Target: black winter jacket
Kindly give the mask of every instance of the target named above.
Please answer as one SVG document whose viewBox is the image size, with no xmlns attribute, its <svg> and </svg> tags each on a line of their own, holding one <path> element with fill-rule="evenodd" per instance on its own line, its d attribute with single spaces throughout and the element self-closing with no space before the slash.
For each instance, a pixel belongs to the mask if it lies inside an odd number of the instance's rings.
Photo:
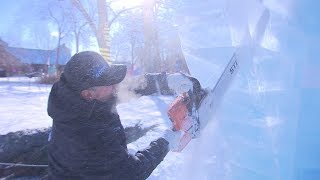
<svg viewBox="0 0 320 180">
<path fill-rule="evenodd" d="M 149 147 L 132 155 L 128 154 L 124 129 L 120 121 L 119 116 L 115 110 L 115 102 L 104 103 L 96 101 L 92 102 L 88 102 L 83 99 L 68 87 L 66 83 L 62 77 L 58 82 L 53 85 L 49 98 L 48 105 L 48 113 L 53 119 L 52 133 L 48 148 L 49 174 L 49 179 L 80 179 L 127 180 L 125 179 L 135 180 L 146 179 L 163 159 L 168 152 L 168 142 L 162 138 L 155 141 L 151 142 Z"/>
</svg>

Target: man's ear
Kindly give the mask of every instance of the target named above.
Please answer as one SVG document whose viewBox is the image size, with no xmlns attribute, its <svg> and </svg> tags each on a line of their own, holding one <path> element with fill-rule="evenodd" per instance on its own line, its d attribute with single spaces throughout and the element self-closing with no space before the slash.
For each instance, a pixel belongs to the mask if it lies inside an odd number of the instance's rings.
<svg viewBox="0 0 320 180">
<path fill-rule="evenodd" d="M 81 98 L 82 96 L 85 100 L 90 101 L 94 100 L 95 96 L 94 92 L 91 90 L 86 89 L 86 90 L 81 91 Z"/>
</svg>

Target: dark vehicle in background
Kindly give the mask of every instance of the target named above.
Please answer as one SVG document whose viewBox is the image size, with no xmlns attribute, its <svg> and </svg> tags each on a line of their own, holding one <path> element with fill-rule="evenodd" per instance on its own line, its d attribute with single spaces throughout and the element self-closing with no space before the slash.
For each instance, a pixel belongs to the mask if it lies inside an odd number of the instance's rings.
<svg viewBox="0 0 320 180">
<path fill-rule="evenodd" d="M 41 77 L 45 74 L 44 73 L 38 72 L 33 72 L 25 74 L 25 76 L 30 78 L 37 77 Z"/>
<path fill-rule="evenodd" d="M 7 77 L 7 74 L 5 69 L 0 68 L 0 77 Z"/>
</svg>

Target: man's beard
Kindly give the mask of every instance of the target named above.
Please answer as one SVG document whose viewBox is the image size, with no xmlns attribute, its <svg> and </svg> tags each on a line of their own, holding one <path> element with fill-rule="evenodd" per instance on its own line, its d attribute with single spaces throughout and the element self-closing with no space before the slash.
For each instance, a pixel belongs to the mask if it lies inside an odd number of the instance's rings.
<svg viewBox="0 0 320 180">
<path fill-rule="evenodd" d="M 118 97 L 117 94 L 112 94 L 111 97 L 104 103 L 107 103 L 111 105 L 116 106 L 118 101 Z"/>
<path fill-rule="evenodd" d="M 91 106 L 90 110 L 88 114 L 88 118 L 90 118 L 92 114 L 92 113 L 97 114 L 105 114 L 106 112 L 109 113 L 113 113 L 117 114 L 117 110 L 116 107 L 117 103 L 117 99 L 118 99 L 116 95 L 112 95 L 107 101 L 100 101 L 95 99 L 95 100 L 88 102 L 88 105 Z"/>
<path fill-rule="evenodd" d="M 112 94 L 106 101 L 102 101 L 96 100 L 93 101 L 94 107 L 97 111 L 103 111 L 116 112 L 116 107 L 118 100 L 118 98 L 116 94 Z"/>
</svg>

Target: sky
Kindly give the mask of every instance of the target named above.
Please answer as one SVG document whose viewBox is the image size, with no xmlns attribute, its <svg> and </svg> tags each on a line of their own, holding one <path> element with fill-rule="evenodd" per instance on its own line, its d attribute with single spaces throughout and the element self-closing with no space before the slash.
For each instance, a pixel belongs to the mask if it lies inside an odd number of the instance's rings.
<svg viewBox="0 0 320 180">
<path fill-rule="evenodd" d="M 4 33 L 8 31 L 8 29 L 14 22 L 14 18 L 15 14 L 17 11 L 20 5 L 23 1 L 24 0 L 19 0 L 17 1 L 3 1 L 1 6 L 0 7 L 0 18 L 1 16 L 0 25 L 0 34 L 2 37 Z"/>
</svg>

